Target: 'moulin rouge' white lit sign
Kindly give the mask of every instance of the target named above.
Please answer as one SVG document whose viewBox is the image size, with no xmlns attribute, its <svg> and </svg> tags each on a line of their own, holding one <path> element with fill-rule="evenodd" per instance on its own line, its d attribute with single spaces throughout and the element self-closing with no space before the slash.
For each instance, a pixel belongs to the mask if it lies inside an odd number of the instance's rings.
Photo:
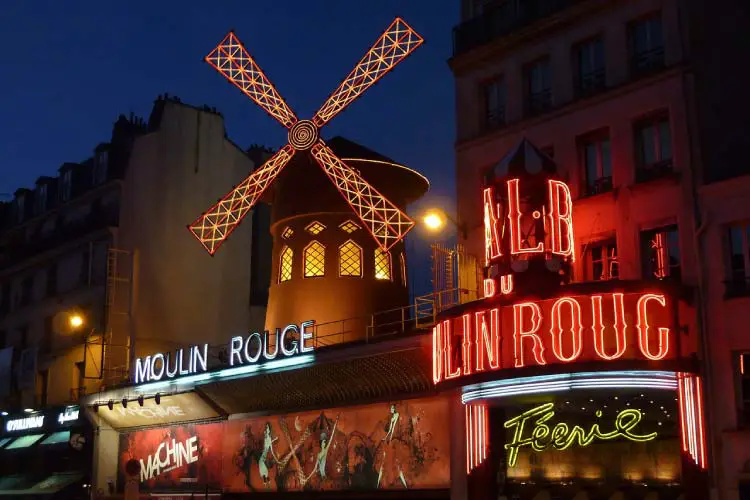
<svg viewBox="0 0 750 500">
<path fill-rule="evenodd" d="M 228 348 L 228 361 L 227 376 L 232 375 L 236 370 L 238 374 L 253 371 L 251 370 L 237 370 L 237 368 L 248 368 L 268 362 L 274 362 L 274 367 L 281 367 L 287 365 L 276 358 L 293 358 L 303 354 L 311 353 L 314 349 L 312 342 L 314 321 L 304 321 L 300 325 L 292 324 L 275 330 L 275 334 L 271 335 L 267 330 L 262 333 L 255 332 L 246 337 L 236 336 L 231 339 Z M 192 375 L 202 374 L 208 371 L 208 344 L 192 346 L 167 353 L 157 353 L 135 360 L 135 384 L 152 383 Z M 224 375 L 221 370 L 218 375 Z"/>
</svg>

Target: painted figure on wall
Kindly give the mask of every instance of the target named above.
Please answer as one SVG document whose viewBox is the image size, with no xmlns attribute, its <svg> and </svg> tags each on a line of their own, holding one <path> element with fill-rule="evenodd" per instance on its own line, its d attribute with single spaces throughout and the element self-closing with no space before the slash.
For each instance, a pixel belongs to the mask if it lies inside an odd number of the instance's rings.
<svg viewBox="0 0 750 500">
<path fill-rule="evenodd" d="M 449 462 L 439 463 L 438 456 L 447 457 L 448 431 L 441 427 L 438 438 L 430 433 L 432 422 L 444 422 L 447 417 L 447 405 L 437 402 L 427 410 L 416 403 L 405 402 L 385 405 L 380 404 L 367 407 L 330 410 L 314 413 L 269 417 L 236 423 L 244 426 L 240 432 L 248 436 L 257 435 L 262 427 L 263 439 L 242 439 L 240 448 L 232 450 L 234 471 L 225 471 L 225 479 L 230 491 L 303 491 L 442 487 L 449 479 Z M 235 481 L 234 477 L 243 479 L 240 485 Z M 254 467 L 254 459 L 247 457 L 255 457 L 259 466 Z"/>
</svg>

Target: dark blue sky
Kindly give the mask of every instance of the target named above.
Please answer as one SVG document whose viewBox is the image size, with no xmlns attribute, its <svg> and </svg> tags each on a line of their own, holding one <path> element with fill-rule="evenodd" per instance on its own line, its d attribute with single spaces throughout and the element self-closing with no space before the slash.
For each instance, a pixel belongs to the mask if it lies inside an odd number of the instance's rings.
<svg viewBox="0 0 750 500">
<path fill-rule="evenodd" d="M 425 173 L 433 183 L 427 200 L 453 197 L 454 83 L 446 61 L 451 51 L 451 29 L 458 19 L 458 0 L 224 0 L 212 2 L 189 0 L 124 1 L 80 0 L 3 0 L 0 9 L 0 46 L 4 47 L 0 99 L 4 125 L 0 140 L 0 193 L 11 193 L 20 186 L 31 186 L 38 175 L 53 174 L 63 162 L 86 160 L 97 143 L 108 140 L 112 124 L 119 114 L 133 112 L 147 119 L 154 97 L 163 92 L 179 96 L 185 103 L 215 107 L 224 113 L 229 136 L 243 148 L 255 142 L 277 147 L 286 142 L 285 130 L 201 60 L 232 28 L 300 118 L 310 117 L 396 15 L 404 18 L 427 42 L 323 129 L 323 136 L 344 135 Z"/>
</svg>

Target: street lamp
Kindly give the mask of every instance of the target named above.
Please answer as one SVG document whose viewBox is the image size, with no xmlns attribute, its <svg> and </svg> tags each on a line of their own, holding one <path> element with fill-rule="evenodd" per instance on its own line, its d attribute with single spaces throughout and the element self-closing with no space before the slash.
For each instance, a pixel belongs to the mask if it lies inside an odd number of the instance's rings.
<svg viewBox="0 0 750 500">
<path fill-rule="evenodd" d="M 68 321 L 69 325 L 72 329 L 76 330 L 81 327 L 85 323 L 84 318 L 81 314 L 77 313 L 70 313 Z"/>
<path fill-rule="evenodd" d="M 432 232 L 437 232 L 442 230 L 447 224 L 449 222 L 457 228 L 463 239 L 467 239 L 466 225 L 458 222 L 443 210 L 438 208 L 433 208 L 426 211 L 422 218 L 422 221 L 428 230 Z"/>
</svg>

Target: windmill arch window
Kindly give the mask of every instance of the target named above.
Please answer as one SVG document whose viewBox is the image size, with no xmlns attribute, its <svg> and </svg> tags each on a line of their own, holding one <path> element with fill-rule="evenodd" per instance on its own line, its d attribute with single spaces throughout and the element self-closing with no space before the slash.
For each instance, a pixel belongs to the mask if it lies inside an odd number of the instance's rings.
<svg viewBox="0 0 750 500">
<path fill-rule="evenodd" d="M 326 227 L 326 226 L 321 223 L 317 221 L 313 221 L 305 227 L 306 231 L 313 235 L 316 235 L 323 231 Z"/>
<path fill-rule="evenodd" d="M 304 250 L 304 278 L 317 277 L 325 276 L 325 246 L 321 243 L 315 240 L 307 245 Z"/>
<path fill-rule="evenodd" d="M 360 277 L 362 276 L 362 248 L 352 240 L 348 240 L 339 247 L 339 276 Z"/>
<path fill-rule="evenodd" d="M 281 235 L 283 239 L 287 240 L 292 237 L 293 233 L 294 235 L 294 230 L 290 227 L 288 226 L 282 231 Z"/>
<path fill-rule="evenodd" d="M 291 280 L 292 275 L 293 265 L 293 251 L 289 246 L 284 246 L 280 254 L 279 267 L 279 277 L 278 279 L 279 283 Z"/>
<path fill-rule="evenodd" d="M 346 220 L 346 221 L 339 225 L 339 228 L 347 233 L 351 234 L 359 229 L 359 227 L 357 224 L 350 220 Z"/>
<path fill-rule="evenodd" d="M 379 247 L 377 247 L 374 252 L 375 274 L 375 279 L 380 280 L 392 280 L 391 265 L 391 256 L 389 252 L 385 252 Z"/>
</svg>

